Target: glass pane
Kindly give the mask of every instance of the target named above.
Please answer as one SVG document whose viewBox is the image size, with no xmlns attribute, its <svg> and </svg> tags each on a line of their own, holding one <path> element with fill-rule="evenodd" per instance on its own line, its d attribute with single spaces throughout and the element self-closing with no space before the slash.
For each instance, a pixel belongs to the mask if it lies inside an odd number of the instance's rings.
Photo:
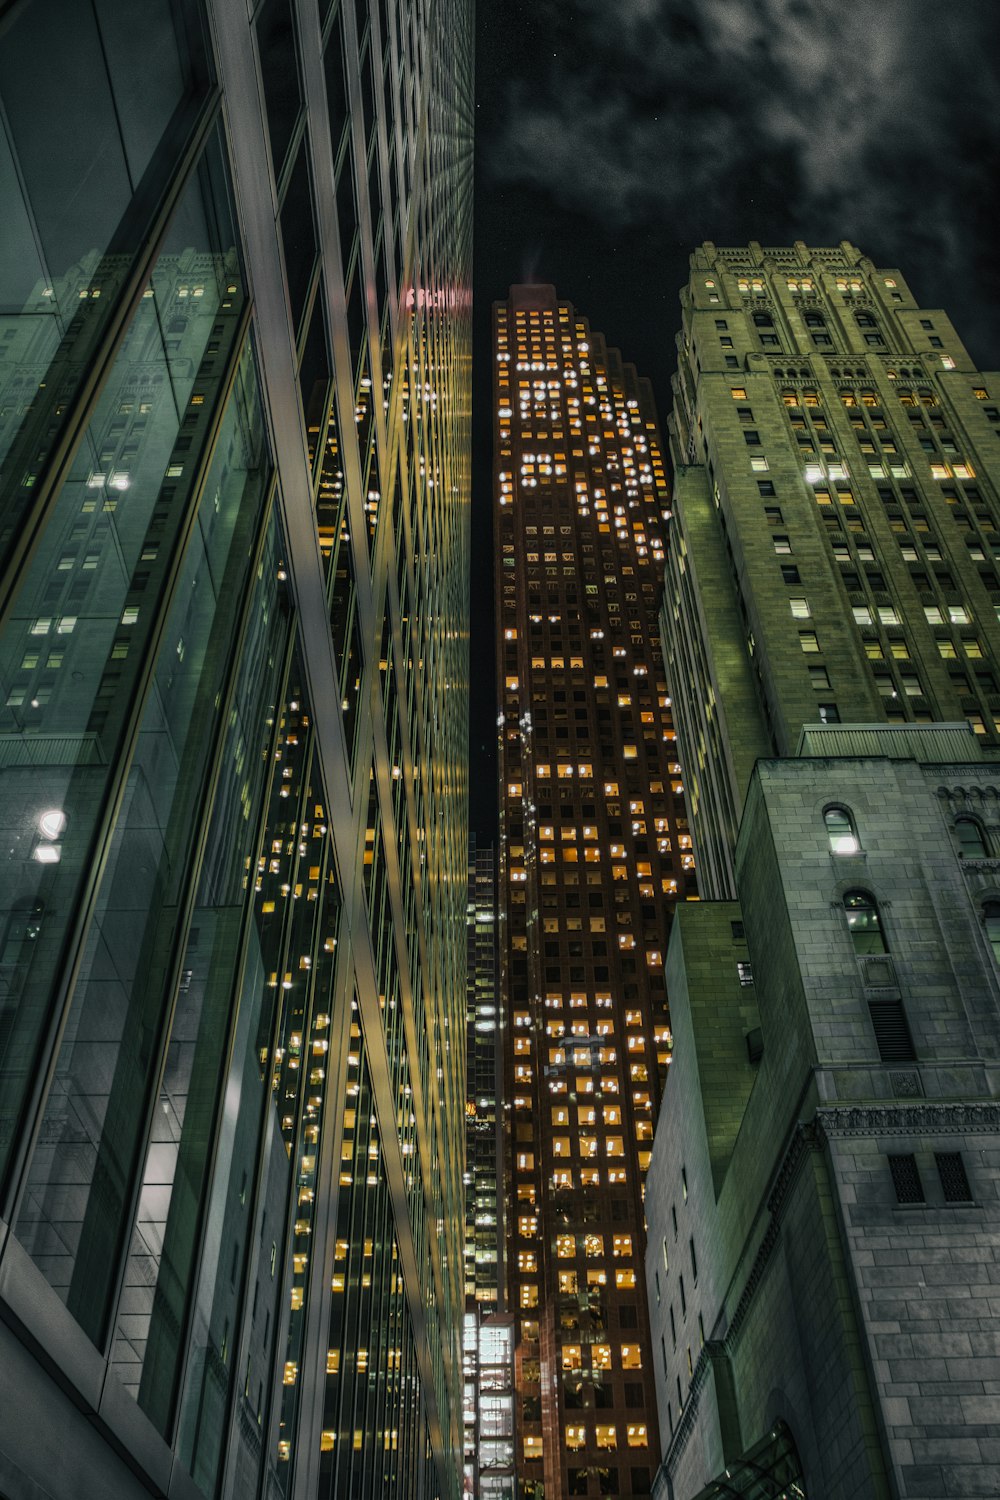
<svg viewBox="0 0 1000 1500">
<path fill-rule="evenodd" d="M 344 716 L 345 741 L 350 755 L 352 751 L 363 667 L 353 559 L 349 540 L 345 539 L 344 544 L 338 547 L 332 579 L 333 589 L 331 601 L 331 633 L 339 671 L 341 695 L 341 709 Z"/>
<path fill-rule="evenodd" d="M 961 853 L 965 858 L 981 858 L 986 856 L 986 850 L 982 832 L 978 824 L 973 819 L 966 818 L 958 820 L 956 825 Z"/>
<path fill-rule="evenodd" d="M 92 1339 L 101 1340 L 116 1279 L 150 1090 L 159 1068 L 161 1034 L 173 989 L 173 952 L 206 774 L 216 736 L 229 654 L 244 598 L 270 470 L 253 360 L 247 352 L 219 439 L 169 614 L 105 868 L 42 1127 L 17 1225 L 19 1238 Z"/>
<path fill-rule="evenodd" d="M 831 850 L 837 854 L 854 854 L 860 849 L 851 820 L 847 813 L 842 808 L 830 808 L 823 814 L 828 832 Z"/>
<path fill-rule="evenodd" d="M 262 1447 L 256 1435 L 267 1429 L 267 1409 L 279 1317 L 278 1296 L 290 1279 L 284 1264 L 288 1215 L 294 1213 L 293 1273 L 300 1285 L 306 1278 L 319 1127 L 324 1098 L 332 980 L 339 898 L 333 881 L 329 832 L 312 767 L 310 716 L 302 696 L 300 668 L 296 662 L 279 729 L 262 851 L 258 862 L 253 917 L 249 925 L 234 1049 L 225 1088 L 229 1129 L 222 1133 L 205 1220 L 206 1232 L 180 1416 L 179 1454 L 206 1494 L 213 1492 L 226 1431 L 225 1410 L 239 1350 L 242 1391 L 234 1493 L 255 1494 Z M 259 1182 L 253 1181 L 258 1162 L 262 1167 Z"/>
<path fill-rule="evenodd" d="M 325 294 L 321 284 L 315 297 L 308 333 L 299 371 L 300 391 L 306 430 L 309 461 L 314 473 L 318 448 L 322 441 L 322 430 L 329 406 L 331 367 L 328 344 Z"/>
<path fill-rule="evenodd" d="M 257 574 L 245 641 L 234 692 L 195 909 L 192 916 L 159 1096 L 154 1113 L 112 1355 L 115 1372 L 164 1434 L 168 1433 L 192 1267 L 211 1158 L 213 1123 L 230 1029 L 247 891 L 247 873 L 257 852 L 263 798 L 286 653 L 288 622 L 283 608 L 274 520 Z M 238 390 L 219 446 L 229 452 L 229 475 L 246 474 L 246 453 L 236 453 L 242 424 L 252 432 L 260 410 L 247 409 L 244 389 Z"/>
<path fill-rule="evenodd" d="M 24 6 L 6 23 L 0 53 L 0 281 L 0 461 L 4 460 L 0 528 L 0 554 L 15 540 L 18 520 L 31 498 L 34 481 L 111 312 L 143 230 L 130 222 L 127 211 L 144 172 L 179 103 L 201 87 L 207 70 L 200 24 L 182 21 L 172 0 L 100 0 L 96 5 L 49 0 Z"/>
<path fill-rule="evenodd" d="M 874 903 L 865 895 L 858 893 L 852 893 L 845 897 L 845 906 L 848 924 L 855 950 L 859 955 L 883 953 L 887 951 L 885 942 L 881 931 L 879 915 Z"/>
<path fill-rule="evenodd" d="M 244 299 L 219 145 L 213 142 L 182 200 L 164 248 L 17 596 L 0 643 L 0 675 L 6 694 L 0 706 L 0 804 L 9 855 L 0 874 L 0 919 L 29 905 L 43 939 L 7 971 L 0 1048 L 0 1172 L 17 1131 L 20 1108 L 55 988 L 73 958 L 66 944 L 104 842 L 107 805 L 145 674 L 149 650 L 177 564 L 177 549 L 194 501 L 193 489 Z M 223 519 L 218 516 L 209 542 L 219 546 Z M 58 838 L 45 834 L 55 815 L 61 823 Z"/>
<path fill-rule="evenodd" d="M 308 135 L 303 135 L 293 170 L 286 191 L 280 214 L 280 224 L 293 326 L 298 329 L 302 319 L 304 305 L 316 259 L 317 249 L 311 197 L 308 161 Z"/>
<path fill-rule="evenodd" d="M 280 175 L 301 105 L 301 88 L 298 71 L 291 0 L 266 0 L 257 21 L 257 39 L 273 165 L 276 178 Z"/>
<path fill-rule="evenodd" d="M 335 561 L 339 545 L 343 545 L 349 541 L 344 500 L 344 474 L 335 395 L 331 393 L 328 405 L 327 421 L 316 501 L 316 524 L 325 573 L 328 580 Z"/>
</svg>

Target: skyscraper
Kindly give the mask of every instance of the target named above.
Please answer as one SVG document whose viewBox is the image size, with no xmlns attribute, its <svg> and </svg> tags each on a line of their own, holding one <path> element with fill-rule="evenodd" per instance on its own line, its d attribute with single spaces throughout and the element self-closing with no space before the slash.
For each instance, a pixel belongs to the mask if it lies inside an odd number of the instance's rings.
<svg viewBox="0 0 1000 1500">
<path fill-rule="evenodd" d="M 468 952 L 466 1151 L 466 1234 L 465 1239 L 466 1297 L 480 1304 L 485 1313 L 496 1312 L 502 1302 L 502 1205 L 498 1197 L 498 1173 L 500 1165 L 500 1140 L 497 1110 L 499 1093 L 501 1022 L 498 992 L 495 851 L 491 845 L 479 846 L 473 836 L 469 851 Z"/>
<path fill-rule="evenodd" d="M 0 969 L 0 1488 L 8 1495 L 456 1495 L 460 1484 L 464 1081 L 471 18 L 467 5 L 291 3 L 153 3 L 6 9 L 0 27 L 0 802 L 5 828 Z"/>
<path fill-rule="evenodd" d="M 694 890 L 693 865 L 656 625 L 668 493 L 650 389 L 550 286 L 517 286 L 495 309 L 495 492 L 501 762 L 500 957 L 505 1020 L 505 1109 L 510 1306 L 517 1319 L 517 1456 L 523 1494 L 645 1496 L 658 1459 L 646 1309 L 641 1287 L 644 1178 L 670 1043 L 662 957 L 672 904 Z"/>
<path fill-rule="evenodd" d="M 465 1493 L 481 1500 L 512 1500 L 515 1492 L 514 1463 L 513 1321 L 505 1311 L 503 1204 L 498 1192 L 501 1176 L 499 1099 L 500 1093 L 502 1020 L 498 988 L 495 851 L 492 845 L 478 846 L 474 835 L 470 841 L 469 871 L 466 1142 L 466 1193 L 464 1379 Z"/>
<path fill-rule="evenodd" d="M 1000 1054 L 1000 768 L 998 672 L 1000 376 L 975 371 L 944 313 L 917 308 L 899 270 L 878 268 L 849 243 L 830 249 L 701 248 L 691 257 L 671 433 L 677 475 L 663 617 L 667 663 L 704 890 L 711 898 L 678 913 L 666 961 L 676 1045 L 647 1182 L 647 1278 L 664 1456 L 655 1489 L 678 1500 L 758 1494 L 840 1497 L 988 1495 L 998 1476 L 987 1434 L 997 1419 L 996 1311 L 987 1289 L 998 1277 L 996 1057 Z"/>
<path fill-rule="evenodd" d="M 847 242 L 833 248 L 699 248 L 685 292 L 671 433 L 676 495 L 662 624 L 703 895 L 723 898 L 733 891 L 732 851 L 751 768 L 758 755 L 793 755 L 803 723 L 968 721 L 988 746 L 997 744 L 1000 721 L 1000 517 L 992 500 L 1000 473 L 1000 378 L 977 372 L 945 313 L 919 307 L 899 269 L 880 269 Z"/>
</svg>

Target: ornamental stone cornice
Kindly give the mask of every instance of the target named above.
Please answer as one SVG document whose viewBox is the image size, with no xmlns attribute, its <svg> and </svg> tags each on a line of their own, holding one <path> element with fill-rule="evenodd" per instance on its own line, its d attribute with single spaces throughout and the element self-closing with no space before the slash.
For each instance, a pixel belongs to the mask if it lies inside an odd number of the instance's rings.
<svg viewBox="0 0 1000 1500">
<path fill-rule="evenodd" d="M 919 1103 L 882 1103 L 818 1109 L 814 1121 L 814 1127 L 822 1141 L 827 1142 L 839 1137 L 928 1134 L 990 1134 L 1000 1132 L 1000 1102 L 986 1101 L 970 1103 L 939 1103 L 923 1101 Z"/>
</svg>

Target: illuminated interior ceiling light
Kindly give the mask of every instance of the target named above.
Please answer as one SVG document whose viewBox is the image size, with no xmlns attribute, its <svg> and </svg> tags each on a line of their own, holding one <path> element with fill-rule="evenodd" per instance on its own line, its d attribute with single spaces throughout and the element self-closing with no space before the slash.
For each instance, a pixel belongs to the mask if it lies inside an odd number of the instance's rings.
<svg viewBox="0 0 1000 1500">
<path fill-rule="evenodd" d="M 50 809 L 41 814 L 38 819 L 38 828 L 43 837 L 48 840 L 55 840 L 65 831 L 67 820 L 65 813 L 60 809 Z"/>
</svg>

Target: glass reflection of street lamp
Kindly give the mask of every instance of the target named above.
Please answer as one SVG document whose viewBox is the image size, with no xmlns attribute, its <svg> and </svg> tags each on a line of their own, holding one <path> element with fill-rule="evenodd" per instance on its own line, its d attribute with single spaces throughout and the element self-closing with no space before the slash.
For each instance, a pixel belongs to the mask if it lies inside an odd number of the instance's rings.
<svg viewBox="0 0 1000 1500">
<path fill-rule="evenodd" d="M 41 836 L 33 851 L 33 858 L 43 864 L 59 863 L 61 856 L 61 846 L 58 841 L 67 826 L 66 814 L 59 808 L 46 810 L 38 818 L 38 829 Z"/>
</svg>

